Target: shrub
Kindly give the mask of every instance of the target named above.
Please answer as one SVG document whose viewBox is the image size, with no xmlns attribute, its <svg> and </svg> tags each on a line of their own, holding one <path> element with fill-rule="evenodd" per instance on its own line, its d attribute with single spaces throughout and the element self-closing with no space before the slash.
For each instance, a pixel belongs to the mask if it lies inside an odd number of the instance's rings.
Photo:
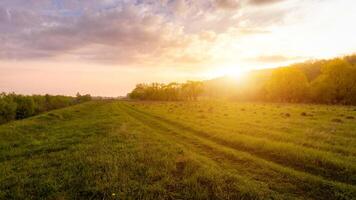
<svg viewBox="0 0 356 200">
<path fill-rule="evenodd" d="M 16 114 L 16 119 L 23 119 L 30 116 L 34 115 L 35 111 L 35 104 L 33 98 L 28 96 L 17 95 L 16 97 L 15 95 L 14 101 L 15 101 L 17 105 Z"/>
<path fill-rule="evenodd" d="M 0 124 L 3 123 L 10 121 L 15 119 L 16 115 L 16 110 L 17 106 L 16 103 L 15 103 L 8 98 L 0 98 Z"/>
</svg>

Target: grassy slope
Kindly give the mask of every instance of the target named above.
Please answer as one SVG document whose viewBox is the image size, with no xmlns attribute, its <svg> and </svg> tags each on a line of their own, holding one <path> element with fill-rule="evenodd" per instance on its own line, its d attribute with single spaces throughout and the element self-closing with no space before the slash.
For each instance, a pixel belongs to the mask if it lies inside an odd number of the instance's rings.
<svg viewBox="0 0 356 200">
<path fill-rule="evenodd" d="M 355 175 L 356 158 L 355 119 L 345 119 L 356 114 L 352 107 L 233 103 L 221 102 L 159 103 L 91 102 L 80 105 L 55 111 L 26 120 L 13 122 L 0 126 L 0 199 L 8 198 L 36 198 L 71 199 L 75 198 L 90 199 L 115 198 L 126 197 L 148 199 L 164 198 L 197 199 L 215 198 L 232 199 L 261 199 L 272 198 L 351 199 L 356 196 Z M 335 118 L 342 119 L 342 123 L 330 122 Z M 302 116 L 300 112 L 306 112 L 308 116 Z"/>
</svg>

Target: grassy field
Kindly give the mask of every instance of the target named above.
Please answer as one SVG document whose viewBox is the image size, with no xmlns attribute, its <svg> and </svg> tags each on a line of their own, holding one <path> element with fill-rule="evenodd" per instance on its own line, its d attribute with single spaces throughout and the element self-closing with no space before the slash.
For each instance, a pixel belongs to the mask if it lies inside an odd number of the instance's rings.
<svg viewBox="0 0 356 200">
<path fill-rule="evenodd" d="M 24 120 L 12 122 L 0 126 L 0 199 L 356 199 L 356 107 L 309 105 L 221 102 L 148 102 L 94 101 L 44 114 Z"/>
</svg>

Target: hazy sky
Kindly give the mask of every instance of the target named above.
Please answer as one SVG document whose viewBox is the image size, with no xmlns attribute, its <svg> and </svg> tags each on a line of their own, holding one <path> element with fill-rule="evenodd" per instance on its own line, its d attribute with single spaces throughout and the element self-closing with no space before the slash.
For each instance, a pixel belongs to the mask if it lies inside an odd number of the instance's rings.
<svg viewBox="0 0 356 200">
<path fill-rule="evenodd" d="M 40 93 L 62 94 L 73 95 L 77 92 L 111 96 L 124 95 L 139 82 L 151 82 L 184 81 L 188 79 L 205 79 L 228 74 L 237 74 L 245 70 L 277 66 L 294 62 L 318 58 L 328 58 L 356 52 L 356 0 L 185 0 L 0 0 L 0 91 L 23 93 L 27 94 Z"/>
</svg>

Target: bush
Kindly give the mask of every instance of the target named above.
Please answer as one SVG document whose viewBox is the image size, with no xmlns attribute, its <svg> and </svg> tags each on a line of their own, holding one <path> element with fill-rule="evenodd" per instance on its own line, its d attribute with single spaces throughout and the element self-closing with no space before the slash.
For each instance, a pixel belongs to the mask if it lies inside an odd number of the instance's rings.
<svg viewBox="0 0 356 200">
<path fill-rule="evenodd" d="M 81 93 L 77 93 L 76 97 L 76 101 L 77 103 L 81 103 L 89 101 L 93 100 L 92 99 L 92 98 L 90 94 L 82 95 L 79 94 Z"/>
<path fill-rule="evenodd" d="M 12 101 L 8 98 L 0 98 L 0 124 L 10 121 L 15 119 L 16 115 L 17 104 Z"/>
<path fill-rule="evenodd" d="M 18 96 L 15 96 L 14 100 L 17 105 L 16 114 L 16 119 L 23 119 L 31 116 L 34 115 L 35 111 L 35 105 L 34 101 L 32 97 L 28 96 L 16 95 Z"/>
</svg>

